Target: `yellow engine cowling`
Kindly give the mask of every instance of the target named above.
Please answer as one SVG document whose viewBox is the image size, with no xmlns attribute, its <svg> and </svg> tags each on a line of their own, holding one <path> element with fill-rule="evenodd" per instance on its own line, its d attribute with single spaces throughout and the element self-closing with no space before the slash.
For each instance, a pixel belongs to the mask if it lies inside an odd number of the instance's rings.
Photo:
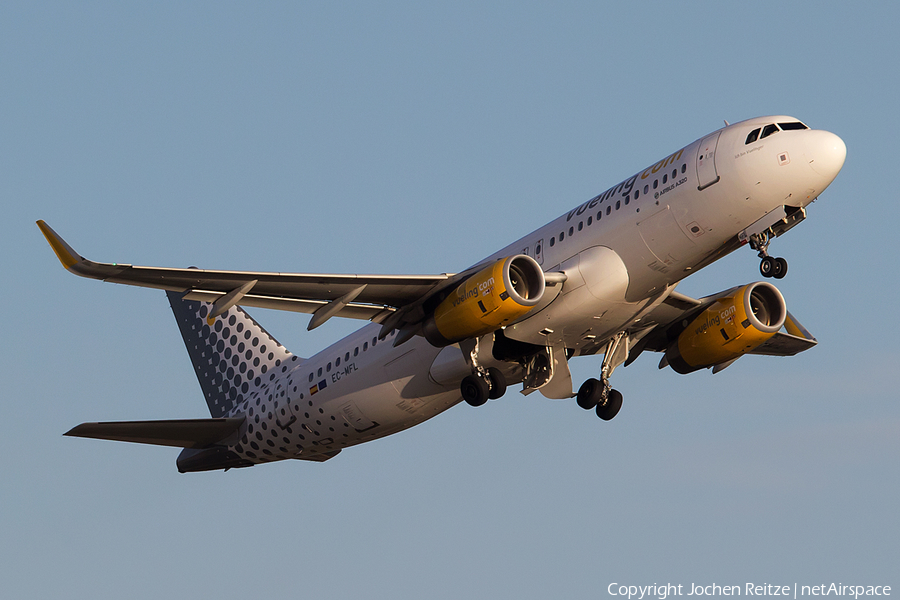
<svg viewBox="0 0 900 600">
<path fill-rule="evenodd" d="M 779 331 L 785 322 L 787 311 L 783 297 L 778 289 L 770 283 L 756 282 L 725 293 L 707 306 L 703 312 L 687 325 L 677 338 L 668 347 L 665 354 L 667 362 L 676 372 L 684 374 L 729 362 L 758 347 Z"/>
<path fill-rule="evenodd" d="M 495 262 L 465 280 L 440 303 L 424 323 L 424 335 L 431 344 L 438 347 L 491 332 L 518 319 L 530 311 L 541 299 L 545 286 L 543 271 L 535 260 L 525 255 L 515 255 Z"/>
</svg>

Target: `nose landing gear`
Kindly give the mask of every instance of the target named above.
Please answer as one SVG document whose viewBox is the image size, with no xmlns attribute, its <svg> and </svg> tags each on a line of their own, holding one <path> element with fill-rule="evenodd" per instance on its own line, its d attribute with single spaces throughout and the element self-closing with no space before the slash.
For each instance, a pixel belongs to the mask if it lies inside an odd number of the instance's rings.
<svg viewBox="0 0 900 600">
<path fill-rule="evenodd" d="M 782 278 L 787 274 L 788 267 L 786 259 L 780 257 L 776 258 L 770 256 L 766 256 L 762 258 L 760 266 L 760 273 L 765 277 L 772 277 L 778 279 Z"/>
<path fill-rule="evenodd" d="M 763 277 L 781 279 L 787 274 L 788 266 L 786 259 L 779 257 L 770 257 L 767 251 L 771 240 L 768 231 L 750 236 L 749 243 L 752 249 L 758 251 L 758 255 L 761 259 L 760 268 L 760 272 Z"/>
</svg>

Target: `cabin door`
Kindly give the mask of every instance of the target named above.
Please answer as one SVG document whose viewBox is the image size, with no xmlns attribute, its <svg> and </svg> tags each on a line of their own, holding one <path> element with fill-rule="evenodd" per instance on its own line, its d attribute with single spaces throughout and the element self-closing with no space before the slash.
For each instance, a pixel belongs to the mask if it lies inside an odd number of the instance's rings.
<svg viewBox="0 0 900 600">
<path fill-rule="evenodd" d="M 716 170 L 715 163 L 715 158 L 718 140 L 721 132 L 717 132 L 708 136 L 701 141 L 698 152 L 697 161 L 698 190 L 702 190 L 714 184 L 720 180 Z"/>
</svg>

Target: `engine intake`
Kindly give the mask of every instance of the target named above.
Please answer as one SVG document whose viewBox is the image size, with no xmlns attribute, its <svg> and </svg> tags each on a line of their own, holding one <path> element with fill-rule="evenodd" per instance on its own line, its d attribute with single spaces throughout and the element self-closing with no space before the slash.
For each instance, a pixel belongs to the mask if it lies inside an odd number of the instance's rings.
<svg viewBox="0 0 900 600">
<path fill-rule="evenodd" d="M 423 331 L 427 340 L 436 347 L 442 347 L 461 340 L 486 334 L 512 322 L 527 314 L 542 298 L 545 287 L 543 271 L 535 260 L 525 255 L 515 255 L 495 262 L 463 281 L 437 306 L 432 315 L 425 320 Z"/>
<path fill-rule="evenodd" d="M 724 293 L 710 304 L 689 324 L 667 348 L 665 355 L 670 366 L 678 373 L 685 374 L 731 361 L 755 349 L 772 337 L 784 324 L 787 314 L 785 302 L 779 290 L 770 283 L 756 282 Z"/>
</svg>

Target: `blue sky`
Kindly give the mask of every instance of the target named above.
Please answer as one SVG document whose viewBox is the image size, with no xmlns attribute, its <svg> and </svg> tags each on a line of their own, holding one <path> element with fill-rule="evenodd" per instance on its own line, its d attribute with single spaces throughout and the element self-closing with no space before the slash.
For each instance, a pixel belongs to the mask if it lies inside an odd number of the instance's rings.
<svg viewBox="0 0 900 600">
<path fill-rule="evenodd" d="M 591 2 L 424 5 L 420 3 L 8 3 L 0 6 L 0 135 L 5 342 L 0 352 L 4 389 L 0 507 L 0 595 L 12 598 L 224 597 L 599 598 L 610 584 L 848 583 L 898 586 L 900 423 L 896 385 L 898 327 L 892 313 L 900 285 L 890 250 L 900 216 L 891 180 L 896 170 L 898 9 L 890 3 L 622 3 L 614 8 Z M 820 346 L 791 360 L 747 357 L 720 374 L 659 372 L 651 355 L 614 374 L 626 403 L 617 419 L 605 424 L 573 404 L 512 393 L 477 410 L 461 405 L 407 432 L 346 451 L 327 464 L 288 462 L 221 473 L 179 475 L 174 466 L 177 450 L 61 437 L 83 421 L 205 417 L 206 407 L 163 293 L 73 278 L 61 268 L 33 221 L 44 218 L 81 253 L 96 260 L 150 265 L 317 272 L 433 273 L 458 271 L 724 123 L 765 114 L 787 114 L 843 137 L 849 157 L 837 180 L 809 210 L 809 220 L 772 244 L 773 254 L 789 258 L 790 274 L 779 284 L 793 313 L 818 337 Z M 305 316 L 258 310 L 252 314 L 293 352 L 307 357 L 359 324 L 335 320 L 308 334 Z M 701 296 L 759 279 L 755 254 L 744 249 L 691 277 L 678 290 Z M 573 360 L 575 381 L 597 375 L 600 359 Z"/>
</svg>

